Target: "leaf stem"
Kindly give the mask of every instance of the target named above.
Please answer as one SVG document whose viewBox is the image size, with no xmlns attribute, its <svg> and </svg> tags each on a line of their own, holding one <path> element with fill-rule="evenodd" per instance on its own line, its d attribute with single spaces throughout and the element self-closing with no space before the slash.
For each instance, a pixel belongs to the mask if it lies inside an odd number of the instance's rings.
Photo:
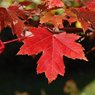
<svg viewBox="0 0 95 95">
<path fill-rule="evenodd" d="M 17 38 L 12 40 L 10 40 L 2 43 L 7 44 L 18 41 L 20 40 Z"/>
<path fill-rule="evenodd" d="M 23 40 L 32 35 L 33 34 L 30 35 L 21 37 L 14 39 L 4 42 L 3 41 L 4 45 L 5 45 L 10 43 L 19 41 Z"/>
</svg>

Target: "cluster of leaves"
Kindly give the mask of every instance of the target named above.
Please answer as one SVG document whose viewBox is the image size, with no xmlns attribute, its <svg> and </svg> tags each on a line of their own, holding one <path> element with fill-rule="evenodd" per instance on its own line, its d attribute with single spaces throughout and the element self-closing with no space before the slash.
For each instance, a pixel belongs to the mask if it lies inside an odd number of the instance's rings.
<svg viewBox="0 0 95 95">
<path fill-rule="evenodd" d="M 60 0 L 41 0 L 41 3 L 32 7 L 31 6 L 28 10 L 26 7 L 32 5 L 30 6 L 34 5 L 34 3 L 29 1 L 26 1 L 18 3 L 15 2 L 10 6 L 8 8 L 0 7 L 0 31 L 7 27 L 10 27 L 12 31 L 12 34 L 17 36 L 17 39 L 11 41 L 5 42 L 0 41 L 0 53 L 2 53 L 6 44 L 15 41 L 21 41 L 24 43 L 20 49 L 18 53 L 18 54 L 22 55 L 26 55 L 26 54 L 30 56 L 35 55 L 42 52 L 42 55 L 37 63 L 37 74 L 42 73 L 44 72 L 47 78 L 49 83 L 50 83 L 57 78 L 58 74 L 64 77 L 65 69 L 63 57 L 64 56 L 74 59 L 78 59 L 87 60 L 83 51 L 84 49 L 80 43 L 76 42 L 81 36 L 77 34 L 76 26 L 75 29 L 72 33 L 67 33 L 67 30 L 72 30 L 72 26 L 71 28 L 72 23 L 74 23 L 78 21 L 81 25 L 81 29 L 83 29 L 83 34 L 85 34 L 88 29 L 94 30 L 95 24 L 95 0 L 92 0 L 86 3 L 82 3 L 81 0 L 76 0 L 77 4 L 78 2 L 80 6 L 76 7 L 78 8 L 66 6 L 66 4 Z M 66 27 L 64 23 L 67 21 L 68 23 L 68 27 Z"/>
</svg>

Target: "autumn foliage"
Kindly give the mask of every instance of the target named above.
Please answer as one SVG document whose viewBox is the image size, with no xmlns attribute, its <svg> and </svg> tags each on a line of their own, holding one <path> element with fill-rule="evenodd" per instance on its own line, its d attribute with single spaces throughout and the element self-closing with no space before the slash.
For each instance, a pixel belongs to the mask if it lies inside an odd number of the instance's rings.
<svg viewBox="0 0 95 95">
<path fill-rule="evenodd" d="M 72 59 L 78 59 L 87 61 L 88 60 L 85 56 L 84 51 L 84 49 L 80 43 L 78 43 L 82 40 L 80 38 L 84 38 L 86 37 L 87 30 L 90 30 L 93 34 L 95 27 L 95 0 L 91 0 L 88 2 L 81 2 L 81 0 L 76 0 L 76 2 L 80 4 L 80 5 L 76 7 L 72 7 L 68 6 L 63 2 L 60 0 L 41 0 L 41 3 L 35 6 L 28 9 L 26 7 L 35 3 L 28 1 L 21 2 L 19 3 L 15 2 L 10 6 L 8 8 L 0 7 L 0 30 L 2 34 L 2 30 L 7 27 L 10 27 L 12 31 L 12 34 L 17 36 L 17 39 L 12 40 L 10 41 L 2 42 L 2 40 L 0 40 L 0 53 L 3 53 L 6 44 L 16 41 L 23 42 L 23 44 L 17 54 L 18 55 L 30 55 L 28 56 L 36 55 L 40 53 L 42 53 L 42 54 L 37 63 L 37 72 L 38 74 L 43 73 L 45 73 L 46 79 L 47 77 L 49 83 L 50 83 L 57 78 L 58 75 L 64 76 L 65 72 L 64 57 L 65 56 Z M 75 26 L 73 27 L 72 28 L 72 24 L 76 25 L 74 24 L 78 23 L 82 26 L 79 28 Z M 68 24 L 66 27 L 65 23 L 68 22 Z M 78 41 L 79 39 L 81 40 L 79 41 Z M 76 31 L 79 30 L 78 32 Z"/>
</svg>

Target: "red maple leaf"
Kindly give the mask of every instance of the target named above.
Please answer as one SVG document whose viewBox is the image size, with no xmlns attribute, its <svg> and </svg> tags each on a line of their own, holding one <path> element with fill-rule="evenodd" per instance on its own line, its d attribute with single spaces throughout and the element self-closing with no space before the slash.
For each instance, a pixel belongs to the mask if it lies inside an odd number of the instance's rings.
<svg viewBox="0 0 95 95">
<path fill-rule="evenodd" d="M 20 36 L 23 31 L 24 31 L 24 26 L 25 28 L 24 22 L 21 20 L 20 20 L 15 11 L 16 10 L 12 11 L 14 10 L 11 10 L 11 8 L 7 9 L 2 7 L 0 7 L 0 31 L 4 28 L 8 26 L 10 26 L 12 29 L 12 33 L 18 35 L 16 36 Z"/>
<path fill-rule="evenodd" d="M 95 12 L 89 10 L 85 8 L 72 8 L 71 10 L 75 15 L 76 13 L 77 19 L 81 24 L 84 30 L 85 31 L 91 27 L 92 25 L 95 29 Z M 90 15 L 89 16 L 89 14 L 90 14 Z"/>
<path fill-rule="evenodd" d="M 54 34 L 48 31 L 47 29 L 43 28 L 31 28 L 30 30 L 33 34 L 33 36 L 31 37 L 26 38 L 24 41 L 24 45 L 21 47 L 19 52 L 18 53 L 18 54 L 22 54 L 22 55 L 26 54 L 31 55 L 37 54 L 41 52 L 43 52 L 42 56 L 41 57 L 38 62 L 37 71 L 38 74 L 41 73 L 45 72 L 46 77 L 48 78 L 48 82 L 50 83 L 51 82 L 57 78 L 58 74 L 64 76 L 65 70 L 64 62 L 63 59 L 63 55 L 73 59 L 80 59 L 87 60 L 83 52 L 84 49 L 79 43 L 75 42 L 78 38 L 79 40 L 79 36 L 75 34 L 67 34 L 66 32 L 58 34 Z"/>
</svg>

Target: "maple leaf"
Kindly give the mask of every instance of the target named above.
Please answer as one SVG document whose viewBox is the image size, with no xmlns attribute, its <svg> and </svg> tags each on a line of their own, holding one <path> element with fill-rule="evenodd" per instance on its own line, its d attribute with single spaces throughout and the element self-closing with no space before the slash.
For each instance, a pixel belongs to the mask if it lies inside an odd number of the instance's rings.
<svg viewBox="0 0 95 95">
<path fill-rule="evenodd" d="M 76 13 L 77 19 L 81 24 L 82 28 L 83 26 L 84 31 L 85 31 L 91 27 L 91 26 L 95 27 L 95 12 L 89 10 L 85 8 L 72 8 L 71 10 L 75 15 Z M 89 14 L 90 14 L 90 15 L 89 16 Z"/>
<path fill-rule="evenodd" d="M 40 18 L 40 23 L 48 23 L 46 22 L 51 23 L 56 27 L 60 27 L 58 26 L 63 27 L 63 19 L 66 19 L 64 12 L 62 15 L 55 15 L 51 13 L 51 11 L 48 12 L 44 14 L 45 15 Z"/>
<path fill-rule="evenodd" d="M 19 19 L 15 12 L 15 9 L 14 11 L 9 9 L 6 9 L 2 7 L 0 7 L 0 28 L 1 30 L 0 31 L 4 28 L 8 26 L 10 26 L 12 29 L 12 33 L 18 35 L 16 36 L 20 36 L 23 31 L 25 26 L 24 25 L 23 21 Z"/>
<path fill-rule="evenodd" d="M 40 0 L 43 2 L 47 4 L 48 6 L 48 8 L 61 7 L 65 6 L 64 5 L 64 3 L 60 0 Z"/>
<path fill-rule="evenodd" d="M 38 62 L 37 68 L 37 72 L 38 74 L 41 73 L 45 72 L 46 77 L 48 78 L 48 82 L 50 83 L 57 78 L 58 74 L 64 76 L 65 70 L 64 62 L 63 59 L 63 55 L 73 59 L 80 59 L 87 60 L 83 52 L 84 49 L 79 43 L 75 42 L 78 38 L 79 40 L 79 36 L 74 34 L 67 34 L 66 32 L 58 34 L 53 34 L 46 29 L 44 28 L 36 28 L 32 27 L 30 30 L 33 34 L 33 36 L 31 37 L 26 38 L 24 41 L 24 45 L 21 47 L 19 52 L 18 53 L 18 54 L 22 54 L 22 55 L 26 54 L 31 55 L 37 54 L 41 52 L 43 52 L 41 57 Z"/>
<path fill-rule="evenodd" d="M 70 9 L 66 9 L 62 14 L 58 15 L 56 15 L 56 11 L 54 14 L 53 11 L 55 10 L 51 10 L 45 13 L 40 19 L 40 23 L 50 23 L 54 25 L 54 27 L 61 28 L 65 27 L 63 25 L 63 23 L 66 19 L 68 21 L 70 25 L 74 22 L 75 22 L 77 17 L 76 18 L 76 14 L 73 13 Z"/>
</svg>

